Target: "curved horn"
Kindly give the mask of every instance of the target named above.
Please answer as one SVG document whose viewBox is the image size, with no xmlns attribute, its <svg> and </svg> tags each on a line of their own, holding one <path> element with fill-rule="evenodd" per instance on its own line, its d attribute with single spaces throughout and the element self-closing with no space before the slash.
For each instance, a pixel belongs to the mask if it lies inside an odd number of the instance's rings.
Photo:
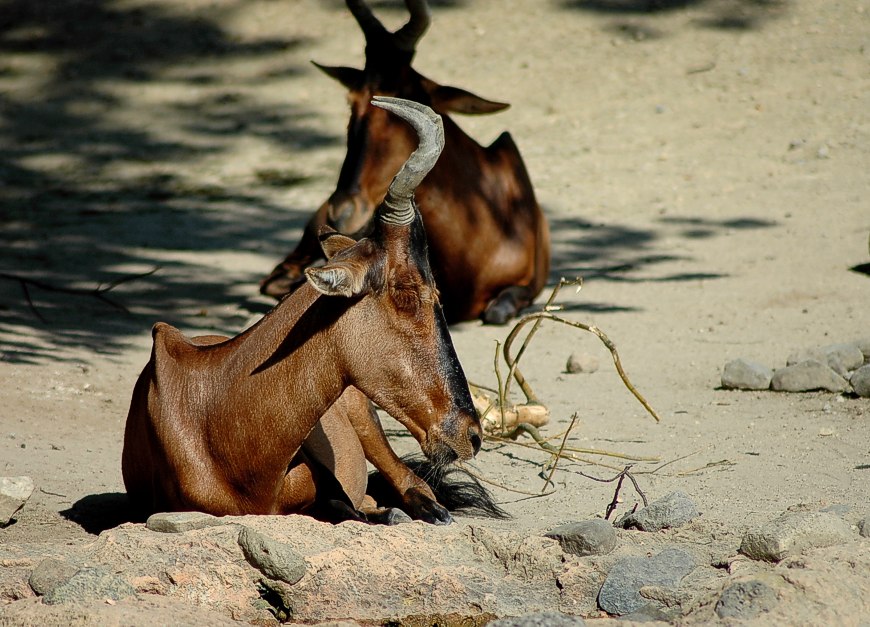
<svg viewBox="0 0 870 627">
<path fill-rule="evenodd" d="M 419 103 L 397 98 L 376 96 L 371 103 L 391 112 L 408 122 L 415 130 L 419 138 L 419 145 L 404 164 L 391 182 L 379 215 L 381 221 L 389 224 L 402 225 L 410 224 L 415 216 L 413 197 L 417 187 L 435 164 L 444 146 L 444 133 L 441 117 L 430 108 Z"/>
<path fill-rule="evenodd" d="M 389 33 L 377 18 L 373 14 L 371 10 L 366 4 L 364 0 L 346 0 L 346 5 L 358 23 L 365 37 L 367 43 L 372 39 L 389 35 Z"/>
<path fill-rule="evenodd" d="M 400 49 L 411 52 L 415 51 L 416 45 L 428 28 L 430 24 L 431 17 L 429 8 L 426 0 L 405 0 L 406 6 L 410 14 L 410 19 L 405 25 L 395 32 L 393 36 L 394 44 Z"/>
</svg>

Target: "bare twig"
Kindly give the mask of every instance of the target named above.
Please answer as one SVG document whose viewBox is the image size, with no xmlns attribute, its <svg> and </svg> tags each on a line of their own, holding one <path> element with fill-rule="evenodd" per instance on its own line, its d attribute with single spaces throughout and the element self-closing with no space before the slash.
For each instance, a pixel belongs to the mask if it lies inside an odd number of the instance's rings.
<svg viewBox="0 0 870 627">
<path fill-rule="evenodd" d="M 613 513 L 618 505 L 619 499 L 619 494 L 625 475 L 624 473 L 621 473 L 617 476 L 619 477 L 613 497 L 611 501 L 606 508 L 605 513 L 605 520 L 609 520 L 610 515 Z"/>
<path fill-rule="evenodd" d="M 569 426 L 565 433 L 558 451 L 555 455 L 549 472 L 541 491 L 542 493 L 546 491 L 548 485 L 552 485 L 552 477 L 556 469 L 558 462 L 562 455 L 568 437 L 575 424 L 578 417 L 577 411 L 572 416 L 570 425 Z"/>
<path fill-rule="evenodd" d="M 533 497 L 540 497 L 547 496 L 556 492 L 555 487 L 549 491 L 537 493 L 509 487 L 494 481 L 472 470 L 466 465 L 461 462 L 457 462 L 457 465 L 474 478 L 480 481 L 507 491 Z"/>
<path fill-rule="evenodd" d="M 58 286 L 35 279 L 5 272 L 0 272 L 0 279 L 16 281 L 21 285 L 28 307 L 35 316 L 43 323 L 47 322 L 38 310 L 32 300 L 29 288 L 31 286 L 47 291 L 72 295 L 93 297 L 124 313 L 129 313 L 128 309 L 123 305 L 108 298 L 106 294 L 119 285 L 146 277 L 156 272 L 160 267 L 155 267 L 146 272 L 117 278 L 106 285 L 101 284 L 92 289 L 71 288 Z"/>
<path fill-rule="evenodd" d="M 518 368 L 518 363 L 525 351 L 532 338 L 542 323 L 541 318 L 535 322 L 517 353 L 516 357 L 511 357 L 509 350 L 509 346 L 506 342 L 504 349 L 504 357 L 515 379 L 526 397 L 528 403 L 540 403 L 540 402 L 523 375 Z M 578 293 L 582 286 L 582 278 L 578 277 L 572 280 L 567 280 L 563 276 L 553 289 L 544 306 L 544 311 L 549 311 L 561 288 L 565 285 L 576 284 Z"/>
<path fill-rule="evenodd" d="M 636 480 L 630 470 L 633 466 L 627 465 L 618 474 L 611 478 L 605 479 L 586 474 L 581 472 L 580 474 L 585 477 L 599 482 L 606 483 L 617 481 L 617 484 L 612 501 L 606 508 L 605 519 L 609 519 L 609 517 L 615 509 L 618 503 L 619 494 L 625 477 L 628 477 L 632 483 L 638 495 L 641 497 L 644 507 L 648 507 L 648 501 L 644 493 L 640 488 Z"/>
<path fill-rule="evenodd" d="M 527 434 L 535 441 L 538 446 L 546 451 L 553 453 L 557 452 L 556 447 L 549 443 L 547 438 L 544 438 L 536 427 L 527 423 L 518 423 L 511 431 L 506 433 L 501 436 L 487 436 L 489 439 L 506 442 L 513 440 L 523 433 Z M 599 455 L 629 460 L 631 461 L 652 462 L 660 461 L 658 457 L 633 456 L 601 449 L 588 449 L 584 448 L 564 447 L 565 451 Z"/>
<path fill-rule="evenodd" d="M 529 314 L 520 319 L 509 334 L 505 341 L 505 352 L 509 351 L 509 347 L 516 338 L 521 328 L 530 322 L 540 320 L 549 320 L 584 330 L 596 335 L 608 349 L 611 353 L 617 371 L 624 384 L 653 418 L 659 423 L 660 419 L 657 413 L 629 380 L 623 368 L 615 346 L 605 333 L 595 326 L 572 321 L 556 316 L 548 312 L 539 312 L 537 313 Z M 516 367 L 516 360 L 505 382 L 505 396 L 508 396 L 510 382 Z"/>
<path fill-rule="evenodd" d="M 500 343 L 496 341 L 496 347 L 494 359 L 494 369 L 497 380 L 498 390 L 498 405 L 500 414 L 501 426 L 503 432 L 505 428 L 505 405 L 504 388 L 499 365 L 499 353 Z"/>
</svg>

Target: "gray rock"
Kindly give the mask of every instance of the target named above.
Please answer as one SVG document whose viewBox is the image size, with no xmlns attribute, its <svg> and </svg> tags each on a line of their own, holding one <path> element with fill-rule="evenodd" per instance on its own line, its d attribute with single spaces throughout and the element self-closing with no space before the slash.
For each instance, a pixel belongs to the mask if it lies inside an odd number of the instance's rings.
<svg viewBox="0 0 870 627">
<path fill-rule="evenodd" d="M 21 509 L 30 497 L 34 489 L 34 484 L 32 478 L 25 476 L 18 476 L 16 477 L 0 477 L 0 527 L 7 525 L 15 514 Z"/>
<path fill-rule="evenodd" d="M 848 541 L 852 536 L 850 525 L 837 515 L 827 512 L 788 512 L 755 529 L 748 531 L 743 537 L 739 551 L 752 559 L 777 562 L 789 556 L 799 554 L 807 549 L 832 546 Z"/>
<path fill-rule="evenodd" d="M 848 504 L 834 503 L 830 505 L 821 509 L 820 512 L 827 512 L 838 516 L 842 518 L 846 517 L 850 513 L 852 509 Z"/>
<path fill-rule="evenodd" d="M 306 564 L 304 558 L 294 549 L 290 545 L 276 541 L 247 527 L 243 527 L 239 535 L 238 542 L 247 561 L 266 576 L 292 585 L 301 580 L 306 571 Z"/>
<path fill-rule="evenodd" d="M 786 366 L 792 366 L 805 361 L 814 360 L 824 363 L 826 362 L 826 358 L 819 348 L 813 349 L 802 349 L 794 351 L 788 355 L 786 362 Z"/>
<path fill-rule="evenodd" d="M 850 379 L 851 385 L 855 393 L 859 396 L 867 398 L 870 397 L 870 365 L 866 365 L 855 370 Z"/>
<path fill-rule="evenodd" d="M 865 363 L 870 361 L 870 337 L 866 337 L 857 340 L 853 342 L 862 352 L 864 359 Z"/>
<path fill-rule="evenodd" d="M 734 583 L 724 590 L 715 607 L 716 614 L 722 618 L 750 619 L 756 617 L 761 613 L 773 608 L 777 601 L 777 596 L 774 590 L 759 580 L 748 580 Z"/>
<path fill-rule="evenodd" d="M 859 534 L 863 537 L 870 538 L 870 515 L 866 516 L 858 522 L 858 526 Z"/>
<path fill-rule="evenodd" d="M 862 366 L 864 362 L 864 356 L 860 347 L 853 343 L 839 343 L 822 347 L 822 351 L 827 358 L 827 362 L 830 367 L 842 376 Z"/>
<path fill-rule="evenodd" d="M 573 352 L 569 357 L 566 366 L 566 372 L 571 373 L 591 373 L 596 372 L 599 368 L 599 361 L 596 356 L 586 353 L 574 354 Z"/>
<path fill-rule="evenodd" d="M 123 579 L 100 568 L 88 567 L 79 570 L 69 579 L 50 590 L 43 598 L 45 602 L 50 605 L 96 601 L 108 599 L 116 601 L 135 595 L 135 589 Z"/>
<path fill-rule="evenodd" d="M 74 576 L 78 569 L 77 567 L 65 561 L 52 558 L 46 558 L 40 562 L 31 574 L 28 581 L 31 588 L 40 596 L 46 595 L 59 585 L 67 581 Z"/>
<path fill-rule="evenodd" d="M 683 491 L 675 491 L 651 503 L 646 507 L 633 513 L 627 514 L 618 520 L 614 525 L 627 529 L 637 529 L 643 531 L 658 531 L 662 529 L 678 527 L 697 517 L 699 513 L 693 501 Z"/>
<path fill-rule="evenodd" d="M 730 389 L 759 390 L 769 389 L 773 374 L 773 370 L 762 364 L 741 358 L 725 363 L 721 379 L 722 387 Z"/>
<path fill-rule="evenodd" d="M 146 528 L 152 531 L 166 533 L 181 533 L 194 530 L 223 525 L 226 523 L 221 519 L 207 513 L 199 512 L 168 512 L 166 513 L 157 513 L 150 516 L 146 522 Z"/>
<path fill-rule="evenodd" d="M 857 343 L 839 343 L 808 350 L 797 351 L 788 356 L 787 366 L 796 365 L 807 360 L 814 360 L 827 365 L 836 372 L 844 377 L 851 371 L 861 366 L 864 362 L 864 355 Z"/>
<path fill-rule="evenodd" d="M 558 540 L 563 550 L 568 553 L 580 556 L 599 555 L 610 553 L 616 546 L 617 536 L 616 531 L 611 523 L 601 518 L 566 524 L 547 532 L 544 536 Z"/>
<path fill-rule="evenodd" d="M 651 585 L 672 588 L 677 587 L 682 579 L 695 569 L 696 565 L 692 556 L 687 552 L 678 548 L 669 548 L 650 558 L 630 557 L 619 560 L 612 567 L 598 595 L 598 601 L 600 608 L 611 614 L 622 615 L 631 613 L 641 609 L 648 604 L 648 600 L 640 595 L 640 588 Z"/>
<path fill-rule="evenodd" d="M 657 622 L 673 623 L 675 617 L 668 614 L 668 613 L 652 604 L 648 604 L 640 609 L 625 615 L 619 617 L 618 621 L 625 621 L 634 623 Z"/>
<path fill-rule="evenodd" d="M 488 627 L 581 627 L 586 624 L 582 618 L 569 615 L 554 611 L 550 611 L 523 615 L 525 616 L 503 618 L 487 623 Z"/>
<path fill-rule="evenodd" d="M 842 392 L 849 389 L 849 383 L 841 376 L 834 371 L 828 366 L 816 360 L 807 360 L 791 366 L 776 370 L 773 376 L 771 386 L 775 391 L 800 392 L 818 390 L 825 390 L 833 392 Z"/>
</svg>

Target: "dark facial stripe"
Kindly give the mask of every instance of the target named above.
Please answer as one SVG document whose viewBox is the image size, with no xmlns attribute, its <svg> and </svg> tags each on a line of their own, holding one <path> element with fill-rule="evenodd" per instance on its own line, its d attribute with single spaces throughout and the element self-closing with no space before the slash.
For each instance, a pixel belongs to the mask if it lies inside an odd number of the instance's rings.
<svg viewBox="0 0 870 627">
<path fill-rule="evenodd" d="M 352 114 L 348 127 L 347 148 L 347 153 L 341 168 L 336 188 L 336 192 L 355 193 L 359 191 L 359 183 L 363 168 L 365 163 L 369 140 L 368 131 L 368 121 L 366 117 Z"/>
<path fill-rule="evenodd" d="M 453 399 L 458 409 L 471 415 L 476 415 L 468 386 L 467 380 L 457 357 L 441 306 L 436 304 L 435 311 L 435 322 L 439 354 L 439 360 L 448 392 Z"/>
</svg>

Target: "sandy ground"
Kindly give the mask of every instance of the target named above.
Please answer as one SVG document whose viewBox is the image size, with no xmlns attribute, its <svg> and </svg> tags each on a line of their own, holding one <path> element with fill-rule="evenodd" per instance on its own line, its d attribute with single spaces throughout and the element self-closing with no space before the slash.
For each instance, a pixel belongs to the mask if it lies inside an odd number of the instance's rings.
<svg viewBox="0 0 870 627">
<path fill-rule="evenodd" d="M 652 498 L 680 488 L 696 501 L 704 516 L 738 530 L 768 520 L 794 504 L 847 504 L 857 513 L 870 510 L 870 400 L 825 393 L 732 392 L 718 389 L 722 364 L 741 355 L 778 368 L 793 350 L 870 336 L 870 278 L 852 268 L 868 263 L 870 140 L 870 3 L 814 0 L 663 2 L 652 13 L 642 1 L 513 0 L 433 2 L 433 26 L 419 46 L 415 67 L 430 78 L 513 104 L 504 114 L 457 121 L 483 144 L 508 128 L 520 147 L 554 234 L 552 285 L 561 277 L 584 276 L 584 289 L 559 294 L 566 318 L 597 325 L 612 338 L 634 383 L 663 417 L 656 425 L 622 386 L 602 345 L 592 336 L 556 324 L 542 327 L 523 360 L 525 374 L 553 414 L 547 433 L 560 433 L 578 413 L 570 444 L 658 458 L 634 467 L 641 472 L 639 485 Z M 97 526 L 85 523 L 74 512 L 123 492 L 119 453 L 133 381 L 148 358 L 152 322 L 163 319 L 190 333 L 236 333 L 270 307 L 255 285 L 294 244 L 307 216 L 332 190 L 344 152 L 345 103 L 342 88 L 319 73 L 308 61 L 362 66 L 362 39 L 353 20 L 336 0 L 81 1 L 60 3 L 8 0 L 0 15 L 0 178 L 0 475 L 30 475 L 39 487 L 0 542 L 86 543 L 112 520 L 112 507 L 100 509 Z M 538 529 L 603 513 L 614 488 L 579 475 L 613 476 L 615 469 L 564 462 L 556 474 L 557 492 L 539 499 L 493 489 L 518 526 Z M 474 464 L 482 474 L 516 488 L 539 492 L 544 454 L 490 444 Z M 469 380 L 494 386 L 493 354 L 509 329 L 466 323 L 453 328 L 454 341 Z M 103 302 L 91 295 L 60 293 L 30 283 L 26 292 L 12 274 L 66 289 L 87 290 L 157 268 L 155 273 L 116 285 Z M 571 352 L 597 355 L 603 366 L 592 375 L 564 373 Z M 405 18 L 396 1 L 381 4 L 379 13 L 390 27 Z M 393 423 L 395 448 L 412 452 L 416 444 Z M 586 456 L 619 469 L 620 459 Z M 625 490 L 625 509 L 637 496 Z"/>
</svg>

